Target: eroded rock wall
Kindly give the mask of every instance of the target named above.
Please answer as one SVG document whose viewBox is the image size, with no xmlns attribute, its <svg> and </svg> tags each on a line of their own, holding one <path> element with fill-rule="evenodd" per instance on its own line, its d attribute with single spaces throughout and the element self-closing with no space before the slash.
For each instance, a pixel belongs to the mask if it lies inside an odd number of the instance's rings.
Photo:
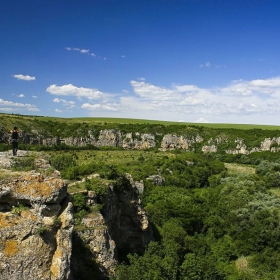
<svg viewBox="0 0 280 280">
<path fill-rule="evenodd" d="M 42 173 L 32 172 L 18 172 L 14 174 L 8 171 L 0 181 L 0 280 L 28 280 L 32 279 L 49 280 L 59 279 L 64 280 L 71 279 L 70 261 L 72 248 L 73 214 L 73 206 L 67 193 L 67 189 L 66 185 L 57 172 L 47 175 Z"/>
<path fill-rule="evenodd" d="M 158 146 L 160 151 L 168 151 L 177 149 L 181 149 L 187 151 L 197 151 L 198 147 L 203 153 L 215 153 L 220 149 L 221 145 L 230 143 L 231 148 L 226 148 L 225 152 L 229 154 L 243 154 L 245 155 L 254 152 L 258 152 L 267 151 L 276 152 L 280 151 L 280 137 L 266 138 L 254 147 L 250 148 L 247 147 L 245 139 L 238 138 L 229 140 L 227 135 L 223 134 L 213 139 L 210 135 L 202 137 L 198 132 L 194 132 L 182 134 L 168 134 L 160 136 L 161 140 L 156 140 L 156 134 L 142 133 L 125 133 L 116 129 L 104 129 L 97 132 L 90 130 L 84 136 L 70 136 L 62 138 L 53 136 L 43 137 L 38 130 L 33 130 L 30 134 L 23 131 L 20 132 L 20 143 L 45 145 L 50 146 L 58 145 L 62 143 L 69 146 L 85 147 L 85 146 L 89 145 L 97 147 L 120 147 L 124 149 L 150 149 Z M 8 143 L 10 137 L 8 133 L 4 133 L 0 131 L 0 142 L 4 143 Z"/>
<path fill-rule="evenodd" d="M 95 275 L 96 279 L 108 279 L 115 276 L 115 270 L 118 263 L 128 252 L 133 253 L 140 253 L 144 251 L 150 241 L 153 240 L 153 233 L 146 214 L 143 208 L 138 193 L 144 189 L 142 182 L 134 182 L 131 176 L 127 173 L 127 184 L 121 187 L 121 190 L 117 187 L 110 185 L 105 196 L 99 197 L 92 191 L 81 192 L 87 199 L 87 203 L 89 207 L 96 206 L 98 201 L 102 203 L 103 207 L 101 211 L 92 212 L 82 219 L 81 225 L 76 229 L 73 244 L 83 248 L 84 255 L 79 254 L 74 256 L 72 264 L 73 272 L 76 278 L 80 271 L 86 269 L 86 264 L 90 262 L 92 270 L 96 265 Z M 94 258 L 94 264 L 92 261 Z"/>
</svg>

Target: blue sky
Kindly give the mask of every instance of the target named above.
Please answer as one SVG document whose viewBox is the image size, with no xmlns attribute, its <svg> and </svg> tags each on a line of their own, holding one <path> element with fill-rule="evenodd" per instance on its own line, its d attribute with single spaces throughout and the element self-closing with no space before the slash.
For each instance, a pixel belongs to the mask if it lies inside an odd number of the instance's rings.
<svg viewBox="0 0 280 280">
<path fill-rule="evenodd" d="M 0 112 L 61 117 L 115 117 L 192 122 L 270 124 L 280 126 L 280 0 L 105 0 L 0 0 Z"/>
</svg>

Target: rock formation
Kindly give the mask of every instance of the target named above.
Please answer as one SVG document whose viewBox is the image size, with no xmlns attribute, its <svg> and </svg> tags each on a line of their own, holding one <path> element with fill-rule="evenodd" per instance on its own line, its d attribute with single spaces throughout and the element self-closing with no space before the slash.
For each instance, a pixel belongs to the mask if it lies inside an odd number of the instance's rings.
<svg viewBox="0 0 280 280">
<path fill-rule="evenodd" d="M 93 191 L 82 191 L 81 193 L 86 199 L 88 207 L 95 210 L 88 213 L 74 229 L 74 209 L 71 196 L 67 192 L 67 184 L 62 180 L 58 171 L 53 171 L 46 160 L 37 153 L 36 160 L 36 170 L 25 172 L 14 172 L 10 170 L 12 157 L 7 153 L 0 153 L 0 280 L 23 280 L 27 279 L 54 280 L 103 279 L 108 279 L 114 276 L 117 263 L 124 257 L 127 252 L 136 253 L 142 253 L 153 238 L 152 231 L 146 214 L 139 198 L 139 193 L 144 191 L 143 182 L 135 182 L 131 176 L 127 173 L 122 184 L 118 185 L 108 185 L 107 193 L 100 196 Z M 28 156 L 28 152 L 19 150 L 19 157 Z M 99 208 L 101 202 L 103 206 L 101 212 Z M 86 275 L 85 278 L 81 278 L 81 274 Z"/>
<path fill-rule="evenodd" d="M 37 130 L 32 130 L 31 133 L 26 133 L 25 131 L 21 131 L 20 136 L 20 143 L 36 145 L 43 145 L 50 146 L 59 145 L 62 143 L 69 146 L 80 147 L 85 147 L 88 145 L 96 147 L 120 147 L 124 149 L 149 149 L 157 147 L 162 151 L 166 151 L 180 149 L 187 151 L 198 151 L 198 149 L 204 153 L 216 153 L 220 148 L 220 146 L 225 144 L 230 146 L 230 148 L 224 148 L 224 151 L 229 154 L 243 154 L 245 155 L 254 152 L 258 152 L 267 151 L 276 152 L 280 150 L 280 137 L 265 138 L 255 147 L 249 149 L 245 143 L 245 139 L 237 138 L 229 140 L 229 137 L 224 132 L 213 139 L 210 132 L 207 137 L 203 137 L 199 134 L 199 130 L 195 131 L 194 130 L 190 131 L 186 130 L 185 133 L 179 134 L 170 133 L 163 135 L 159 133 L 155 132 L 156 134 L 133 132 L 128 133 L 115 129 L 105 129 L 99 131 L 89 130 L 82 135 L 78 136 L 78 132 L 73 131 L 73 135 L 60 138 L 56 136 L 51 136 L 50 133 L 44 132 L 49 136 L 44 136 Z M 0 131 L 0 143 L 8 143 L 9 134 Z"/>
<path fill-rule="evenodd" d="M 115 186 L 109 184 L 106 194 L 101 197 L 97 195 L 92 191 L 84 191 L 80 193 L 86 197 L 88 207 L 97 206 L 98 202 L 104 204 L 100 214 L 99 210 L 88 214 L 82 220 L 82 228 L 75 231 L 74 244 L 78 244 L 82 248 L 86 243 L 88 248 L 84 248 L 84 252 L 83 256 L 79 255 L 79 258 L 75 257 L 73 261 L 73 271 L 74 275 L 78 275 L 81 268 L 86 271 L 86 263 L 93 259 L 95 262 L 90 265 L 99 267 L 95 271 L 95 278 L 98 273 L 98 279 L 107 279 L 114 276 L 117 263 L 123 258 L 126 253 L 142 253 L 148 244 L 153 238 L 152 231 L 146 214 L 141 204 L 138 194 L 139 190 L 143 190 L 143 184 L 138 182 L 134 182 L 131 176 L 127 174 L 127 183 L 119 189 Z"/>
<path fill-rule="evenodd" d="M 18 280 L 31 279 L 71 279 L 70 262 L 72 247 L 72 243 L 71 239 L 73 228 L 73 219 L 72 204 L 67 193 L 67 187 L 58 172 L 47 174 L 30 171 L 13 173 L 11 172 L 1 173 L 0 190 L 0 279 L 14 279 Z"/>
</svg>

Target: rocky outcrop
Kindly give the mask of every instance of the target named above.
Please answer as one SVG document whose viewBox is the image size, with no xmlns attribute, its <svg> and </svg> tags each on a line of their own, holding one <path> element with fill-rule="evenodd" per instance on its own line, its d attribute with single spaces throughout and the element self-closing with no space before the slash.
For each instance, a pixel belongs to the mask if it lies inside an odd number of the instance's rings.
<svg viewBox="0 0 280 280">
<path fill-rule="evenodd" d="M 245 155 L 250 153 L 247 148 L 247 147 L 244 143 L 242 139 L 236 139 L 235 141 L 236 145 L 235 149 L 229 149 L 225 151 L 228 154 L 241 154 Z"/>
<path fill-rule="evenodd" d="M 96 139 L 92 131 L 88 131 L 88 134 L 85 136 L 71 136 L 63 138 L 57 137 L 44 137 L 40 135 L 38 131 L 34 130 L 30 133 L 28 133 L 21 131 L 19 135 L 20 137 L 20 143 L 31 144 L 37 145 L 36 144 L 49 146 L 58 145 L 62 143 L 69 146 L 74 146 L 83 147 L 89 145 L 97 147 L 122 147 L 125 149 L 148 149 L 152 148 L 156 146 L 155 140 L 155 136 L 151 134 L 144 133 L 142 134 L 137 132 L 134 136 L 133 133 L 124 133 L 118 130 L 112 129 L 106 129 L 100 131 Z M 3 134 L 2 132 L 2 138 L 0 134 L 0 142 L 5 143 L 9 141 L 9 133 Z"/>
<path fill-rule="evenodd" d="M 118 262 L 128 253 L 142 253 L 153 238 L 152 230 L 138 194 L 144 191 L 143 181 L 135 181 L 128 173 L 121 184 L 107 186 L 106 194 L 99 195 L 94 192 L 85 190 L 80 193 L 86 198 L 87 206 L 91 209 L 74 228 L 73 206 L 71 197 L 67 194 L 67 184 L 61 179 L 59 171 L 54 171 L 50 174 L 50 167 L 47 161 L 37 152 L 35 162 L 37 171 L 21 172 L 12 172 L 10 169 L 13 158 L 10 153 L 0 153 L 0 211 L 0 280 L 6 280 L 10 279 L 21 280 L 29 279 L 68 280 L 80 279 L 80 275 L 86 271 L 91 271 L 95 267 L 94 273 L 86 279 L 108 279 L 115 276 L 115 270 Z M 28 151 L 19 151 L 18 158 L 28 156 Z M 96 174 L 91 177 L 99 176 Z"/>
<path fill-rule="evenodd" d="M 259 147 L 253 147 L 250 151 L 244 143 L 243 139 L 240 139 L 238 138 L 235 140 L 236 146 L 235 148 L 226 150 L 225 152 L 229 154 L 242 154 L 246 155 L 255 152 L 263 152 L 265 151 L 276 152 L 280 151 L 280 137 L 275 137 L 271 138 L 265 138 L 264 141 L 261 142 Z"/>
<path fill-rule="evenodd" d="M 224 145 L 224 152 L 231 154 L 243 154 L 245 155 L 254 152 L 258 152 L 267 151 L 276 152 L 280 151 L 280 137 L 266 138 L 255 147 L 249 149 L 246 144 L 246 139 L 237 138 L 233 140 L 225 133 L 221 133 L 220 135 L 213 139 L 209 132 L 207 137 L 203 137 L 199 135 L 199 130 L 195 131 L 185 131 L 185 133 L 179 134 L 170 134 L 163 135 L 160 133 L 155 132 L 155 134 L 132 132 L 128 133 L 115 129 L 105 129 L 100 131 L 90 130 L 84 133 L 73 131 L 73 136 L 63 137 L 52 136 L 46 132 L 44 137 L 41 132 L 37 130 L 32 130 L 29 134 L 22 130 L 20 133 L 20 143 L 51 146 L 63 144 L 70 146 L 85 147 L 89 145 L 96 147 L 120 147 L 124 149 L 145 149 L 145 150 L 161 146 L 159 150 L 164 151 L 168 151 L 177 149 L 181 149 L 187 151 L 198 151 L 198 149 L 204 153 L 216 153 L 221 149 L 221 145 Z M 9 139 L 9 134 L 0 131 L 0 143 L 8 143 Z M 81 136 L 74 136 L 78 134 Z"/>
<path fill-rule="evenodd" d="M 0 279 L 5 280 L 53 279 L 71 279 L 70 260 L 72 248 L 73 214 L 72 204 L 68 195 L 66 185 L 57 171 L 48 175 L 34 171 L 13 173 L 8 171 L 2 174 L 0 184 Z"/>
<path fill-rule="evenodd" d="M 131 133 L 127 133 L 123 139 L 122 143 L 122 147 L 125 149 L 148 149 L 153 148 L 156 146 L 155 137 L 154 135 L 148 134 L 144 134 L 136 133 L 136 137 L 140 137 L 140 139 L 133 138 L 133 134 Z"/>
<path fill-rule="evenodd" d="M 161 143 L 161 151 L 172 150 L 177 149 L 190 150 L 193 144 L 195 143 L 199 143 L 203 141 L 203 138 L 198 135 L 194 137 L 179 136 L 177 135 L 172 134 L 168 134 L 164 136 Z"/>
<path fill-rule="evenodd" d="M 125 185 L 123 190 L 121 191 L 114 187 L 110 187 L 105 198 L 103 213 L 105 219 L 108 226 L 108 231 L 115 243 L 118 253 L 121 254 L 125 251 L 128 251 L 132 253 L 142 253 L 148 244 L 153 238 L 152 232 L 146 213 L 143 209 L 136 185 L 130 181 L 129 183 Z"/>
<path fill-rule="evenodd" d="M 153 237 L 152 231 L 146 214 L 141 204 L 138 193 L 144 189 L 143 182 L 134 182 L 133 178 L 127 173 L 125 183 L 121 186 L 117 186 L 109 185 L 106 194 L 101 196 L 92 191 L 83 191 L 79 193 L 86 197 L 87 205 L 93 210 L 82 219 L 81 225 L 76 228 L 74 239 L 74 244 L 78 244 L 82 248 L 86 243 L 86 248 L 83 249 L 84 253 L 73 258 L 72 267 L 75 276 L 78 275 L 80 270 L 85 270 L 88 262 L 95 260 L 91 265 L 91 270 L 95 265 L 97 268 L 94 272 L 96 279 L 108 279 L 115 276 L 115 271 L 118 261 L 122 261 L 124 256 L 128 253 L 142 253 Z M 99 205 L 103 205 L 102 210 L 98 211 Z"/>
</svg>

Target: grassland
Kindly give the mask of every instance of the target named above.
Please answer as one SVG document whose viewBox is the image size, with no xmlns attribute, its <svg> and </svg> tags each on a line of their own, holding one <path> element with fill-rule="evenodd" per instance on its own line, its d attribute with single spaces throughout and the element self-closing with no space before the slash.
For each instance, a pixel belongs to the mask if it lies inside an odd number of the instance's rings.
<svg viewBox="0 0 280 280">
<path fill-rule="evenodd" d="M 100 164 L 108 165 L 125 166 L 127 170 L 123 170 L 128 172 L 134 165 L 138 166 L 140 162 L 141 163 L 155 161 L 159 161 L 163 158 L 172 158 L 177 156 L 173 153 L 169 152 L 161 152 L 133 150 L 110 150 L 106 151 L 98 150 L 83 150 L 79 151 L 75 151 L 75 156 L 77 159 L 77 165 L 88 164 L 94 161 Z M 51 156 L 56 156 L 60 154 L 65 154 L 65 151 L 51 151 L 47 153 Z"/>
<path fill-rule="evenodd" d="M 232 176 L 233 175 L 239 175 L 243 174 L 245 175 L 254 174 L 255 172 L 255 167 L 247 165 L 234 163 L 225 163 L 225 165 L 228 171 L 228 175 Z"/>
<path fill-rule="evenodd" d="M 22 127 L 31 126 L 33 122 L 37 120 L 42 121 L 48 121 L 66 123 L 70 124 L 73 123 L 85 123 L 91 125 L 97 124 L 100 125 L 108 123 L 129 124 L 156 124 L 168 126 L 171 125 L 187 125 L 200 126 L 210 128 L 223 128 L 230 129 L 228 128 L 239 129 L 255 129 L 272 130 L 276 130 L 280 129 L 280 126 L 270 125 L 244 124 L 238 124 L 216 123 L 203 123 L 181 122 L 164 121 L 156 120 L 137 119 L 119 118 L 104 118 L 94 117 L 64 118 L 44 116 L 27 115 L 11 114 L 6 114 L 0 113 L 1 122 L 1 126 L 6 127 L 11 127 L 15 126 Z"/>
</svg>

